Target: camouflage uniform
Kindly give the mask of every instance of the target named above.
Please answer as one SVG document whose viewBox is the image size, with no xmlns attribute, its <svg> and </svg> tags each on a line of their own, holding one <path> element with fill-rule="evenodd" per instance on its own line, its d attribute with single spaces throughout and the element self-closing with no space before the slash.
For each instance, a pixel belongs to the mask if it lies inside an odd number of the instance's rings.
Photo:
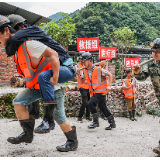
<svg viewBox="0 0 160 160">
<path fill-rule="evenodd" d="M 139 72 L 139 74 L 134 74 L 135 78 L 138 80 L 143 81 L 145 80 L 150 76 L 152 83 L 153 84 L 156 96 L 159 101 L 158 102 L 160 106 L 160 61 L 154 61 L 149 63 L 148 62 L 147 66 L 145 66 L 144 70 Z M 160 140 L 159 142 L 159 146 L 154 148 L 153 151 L 154 152 L 158 154 L 159 156 L 160 154 Z"/>
<path fill-rule="evenodd" d="M 159 62 L 153 61 L 154 62 L 150 62 L 150 63 L 146 65 L 142 72 L 141 70 L 139 74 L 134 74 L 135 78 L 140 81 L 144 81 L 145 80 L 150 76 L 155 92 L 156 96 L 159 101 L 159 102 L 158 102 L 160 106 L 160 61 Z"/>
</svg>

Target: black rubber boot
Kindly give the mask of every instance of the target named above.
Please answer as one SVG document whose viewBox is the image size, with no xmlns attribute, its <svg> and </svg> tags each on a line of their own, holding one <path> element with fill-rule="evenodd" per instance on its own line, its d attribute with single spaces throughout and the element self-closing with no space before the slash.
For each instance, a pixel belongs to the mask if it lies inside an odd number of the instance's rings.
<svg viewBox="0 0 160 160">
<path fill-rule="evenodd" d="M 98 113 L 94 113 L 93 115 L 92 113 L 93 119 L 93 123 L 88 126 L 88 129 L 93 129 L 97 127 L 99 127 L 99 120 Z"/>
<path fill-rule="evenodd" d="M 116 126 L 113 115 L 111 115 L 108 117 L 108 121 L 110 125 L 109 126 L 104 129 L 106 130 L 111 130 L 112 128 L 116 128 Z"/>
<path fill-rule="evenodd" d="M 21 126 L 23 129 L 23 131 L 19 136 L 15 137 L 10 137 L 6 140 L 9 142 L 13 144 L 18 144 L 23 142 L 27 143 L 31 143 L 33 140 L 33 133 L 35 122 L 35 120 L 34 119 L 30 119 L 28 120 L 21 120 L 19 121 Z"/>
<path fill-rule="evenodd" d="M 27 106 L 29 114 L 30 119 L 38 119 L 40 117 L 39 114 L 39 100 L 35 102 L 34 102 Z"/>
<path fill-rule="evenodd" d="M 134 121 L 134 120 L 133 116 L 132 111 L 129 111 L 130 118 L 129 119 L 133 121 Z"/>
<path fill-rule="evenodd" d="M 136 121 L 138 120 L 135 118 L 135 110 L 132 110 L 133 119 Z"/>
<path fill-rule="evenodd" d="M 56 108 L 57 104 L 48 104 L 44 106 L 43 105 L 44 112 L 44 116 L 43 120 L 40 125 L 36 128 L 35 128 L 34 132 L 37 133 L 41 134 L 50 132 L 50 130 L 53 130 L 55 126 L 54 117 L 54 109 Z"/>
<path fill-rule="evenodd" d="M 66 133 L 64 133 L 67 139 L 67 141 L 64 145 L 58 146 L 56 147 L 58 151 L 63 152 L 73 151 L 77 149 L 78 147 L 78 143 L 76 131 L 76 127 L 74 126 L 72 126 L 72 130 Z"/>
</svg>

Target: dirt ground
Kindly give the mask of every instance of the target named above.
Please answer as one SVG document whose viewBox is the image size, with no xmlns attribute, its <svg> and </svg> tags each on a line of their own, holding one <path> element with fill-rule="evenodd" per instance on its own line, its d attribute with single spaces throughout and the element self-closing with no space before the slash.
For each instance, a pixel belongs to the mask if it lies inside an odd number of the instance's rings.
<svg viewBox="0 0 160 160">
<path fill-rule="evenodd" d="M 16 136 L 20 134 L 22 130 L 18 122 L 11 119 L 0 119 L 0 157 L 157 157 L 157 155 L 152 151 L 154 147 L 158 146 L 158 142 L 160 138 L 160 125 L 159 121 L 160 117 L 156 117 L 146 114 L 141 117 L 137 117 L 138 121 L 131 121 L 127 118 L 117 117 L 115 119 L 117 127 L 109 132 L 103 129 L 108 126 L 108 122 L 100 118 L 100 127 L 90 130 L 86 127 L 91 123 L 84 119 L 82 123 L 78 123 L 76 118 L 69 118 L 70 124 L 77 126 L 77 131 L 79 146 L 76 151 L 64 152 L 59 152 L 55 149 L 57 145 L 61 145 L 65 143 L 66 139 L 63 133 L 60 128 L 57 124 L 54 130 L 49 133 L 45 134 L 34 134 L 34 139 L 31 144 L 27 144 L 23 143 L 14 145 L 7 142 L 7 138 L 11 136 Z M 37 127 L 40 123 L 42 119 L 37 119 L 35 126 Z"/>
</svg>

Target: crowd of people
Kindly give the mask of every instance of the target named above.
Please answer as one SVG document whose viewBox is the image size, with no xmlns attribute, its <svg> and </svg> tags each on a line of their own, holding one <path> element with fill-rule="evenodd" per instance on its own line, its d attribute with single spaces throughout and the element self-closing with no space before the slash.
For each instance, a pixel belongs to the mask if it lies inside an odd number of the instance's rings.
<svg viewBox="0 0 160 160">
<path fill-rule="evenodd" d="M 55 121 L 57 122 L 67 139 L 66 144 L 57 146 L 57 150 L 61 152 L 75 151 L 78 147 L 78 142 L 76 130 L 76 126 L 71 126 L 71 125 L 65 114 L 63 94 L 64 96 L 65 87 L 64 83 L 73 79 L 76 78 L 78 82 L 78 87 L 82 97 L 82 105 L 81 105 L 77 121 L 81 123 L 86 108 L 86 119 L 92 122 L 88 127 L 88 129 L 93 129 L 99 126 L 99 116 L 96 107 L 98 106 L 101 111 L 108 121 L 109 125 L 104 129 L 107 130 L 115 129 L 116 127 L 114 116 L 109 110 L 106 105 L 106 94 L 111 91 L 112 79 L 112 74 L 105 68 L 105 64 L 102 62 L 98 65 L 94 65 L 92 59 L 92 54 L 88 52 L 80 52 L 79 59 L 80 62 L 76 65 L 70 56 L 64 48 L 47 34 L 39 26 L 30 26 L 27 24 L 27 20 L 19 15 L 12 14 L 7 17 L 0 15 L 0 42 L 1 48 L 5 48 L 7 56 L 14 56 L 15 63 L 17 64 L 17 70 L 20 75 L 24 77 L 27 87 L 14 98 L 13 103 L 16 115 L 23 130 L 21 134 L 16 137 L 10 137 L 6 140 L 11 144 L 30 143 L 33 141 L 33 133 L 47 133 L 54 129 L 55 125 Z M 132 69 L 126 69 L 127 78 L 123 82 L 122 87 L 127 101 L 130 118 L 131 121 L 136 121 L 135 114 L 135 102 L 136 82 L 135 78 L 139 80 L 144 80 L 150 75 L 160 105 L 160 85 L 159 81 L 160 67 L 160 38 L 157 38 L 152 44 L 152 55 L 155 61 L 148 64 L 148 68 L 142 71 L 138 64 L 134 65 Z M 34 129 L 35 123 L 35 119 L 39 118 L 37 113 L 39 113 L 39 106 L 37 102 L 39 99 L 43 99 L 43 106 L 44 116 L 40 125 Z M 160 143 L 159 146 L 152 150 L 160 156 Z"/>
</svg>

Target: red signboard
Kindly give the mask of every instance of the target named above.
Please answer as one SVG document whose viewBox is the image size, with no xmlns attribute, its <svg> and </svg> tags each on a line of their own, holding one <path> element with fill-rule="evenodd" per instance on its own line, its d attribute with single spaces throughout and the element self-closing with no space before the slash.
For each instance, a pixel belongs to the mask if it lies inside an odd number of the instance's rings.
<svg viewBox="0 0 160 160">
<path fill-rule="evenodd" d="M 100 47 L 100 59 L 110 59 L 116 57 L 116 54 L 117 48 L 111 47 Z"/>
<path fill-rule="evenodd" d="M 125 68 L 132 68 L 134 64 L 140 64 L 140 58 L 125 58 Z"/>
<path fill-rule="evenodd" d="M 80 51 L 95 51 L 99 50 L 99 38 L 77 38 L 77 50 Z"/>
</svg>

